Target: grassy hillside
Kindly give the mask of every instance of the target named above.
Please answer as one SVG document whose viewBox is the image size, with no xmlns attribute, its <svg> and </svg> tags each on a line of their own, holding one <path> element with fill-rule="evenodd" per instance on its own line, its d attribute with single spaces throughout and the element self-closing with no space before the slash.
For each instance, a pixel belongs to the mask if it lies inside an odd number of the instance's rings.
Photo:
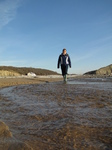
<svg viewBox="0 0 112 150">
<path fill-rule="evenodd" d="M 92 71 L 90 71 L 83 74 L 85 75 L 91 75 L 96 74 L 96 70 Z"/>
<path fill-rule="evenodd" d="M 2 74 L 3 73 L 7 73 L 5 74 L 10 73 L 10 76 L 12 73 L 15 77 L 16 73 L 18 75 L 27 75 L 27 73 L 32 72 L 36 74 L 37 75 L 56 75 L 59 73 L 49 70 L 37 68 L 34 68 L 20 67 L 4 66 L 0 66 L 0 73 Z"/>
</svg>

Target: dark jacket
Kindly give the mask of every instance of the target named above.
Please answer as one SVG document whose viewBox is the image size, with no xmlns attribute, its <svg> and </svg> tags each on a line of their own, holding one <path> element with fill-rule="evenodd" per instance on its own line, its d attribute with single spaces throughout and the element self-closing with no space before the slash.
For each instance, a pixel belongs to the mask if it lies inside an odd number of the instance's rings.
<svg viewBox="0 0 112 150">
<path fill-rule="evenodd" d="M 63 55 L 63 53 L 59 56 L 58 61 L 58 62 L 57 66 L 59 69 L 60 65 L 69 65 L 71 69 L 71 62 L 70 58 L 68 54 Z"/>
</svg>

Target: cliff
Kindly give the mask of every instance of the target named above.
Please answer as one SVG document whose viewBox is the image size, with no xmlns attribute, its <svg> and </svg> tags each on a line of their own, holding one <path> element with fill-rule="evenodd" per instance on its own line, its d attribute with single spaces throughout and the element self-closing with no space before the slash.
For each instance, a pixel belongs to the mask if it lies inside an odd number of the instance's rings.
<svg viewBox="0 0 112 150">
<path fill-rule="evenodd" d="M 112 64 L 109 65 L 105 67 L 103 67 L 97 70 L 91 71 L 84 73 L 84 75 L 112 75 Z"/>
<path fill-rule="evenodd" d="M 96 75 L 112 75 L 112 63 L 111 65 L 101 68 L 96 71 Z"/>
</svg>

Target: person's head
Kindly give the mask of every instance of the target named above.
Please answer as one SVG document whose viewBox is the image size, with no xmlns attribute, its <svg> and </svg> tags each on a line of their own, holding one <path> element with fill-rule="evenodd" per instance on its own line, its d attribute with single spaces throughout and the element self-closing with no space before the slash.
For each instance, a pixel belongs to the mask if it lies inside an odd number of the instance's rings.
<svg viewBox="0 0 112 150">
<path fill-rule="evenodd" d="M 65 55 L 67 53 L 65 47 L 63 50 L 63 55 Z"/>
</svg>

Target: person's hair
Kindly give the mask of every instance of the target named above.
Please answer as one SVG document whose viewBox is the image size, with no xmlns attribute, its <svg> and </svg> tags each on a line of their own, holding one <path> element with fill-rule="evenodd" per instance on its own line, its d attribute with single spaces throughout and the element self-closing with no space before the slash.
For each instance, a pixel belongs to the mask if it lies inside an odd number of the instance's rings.
<svg viewBox="0 0 112 150">
<path fill-rule="evenodd" d="M 63 48 L 63 53 L 64 51 L 65 50 L 67 49 L 65 48 Z"/>
</svg>

